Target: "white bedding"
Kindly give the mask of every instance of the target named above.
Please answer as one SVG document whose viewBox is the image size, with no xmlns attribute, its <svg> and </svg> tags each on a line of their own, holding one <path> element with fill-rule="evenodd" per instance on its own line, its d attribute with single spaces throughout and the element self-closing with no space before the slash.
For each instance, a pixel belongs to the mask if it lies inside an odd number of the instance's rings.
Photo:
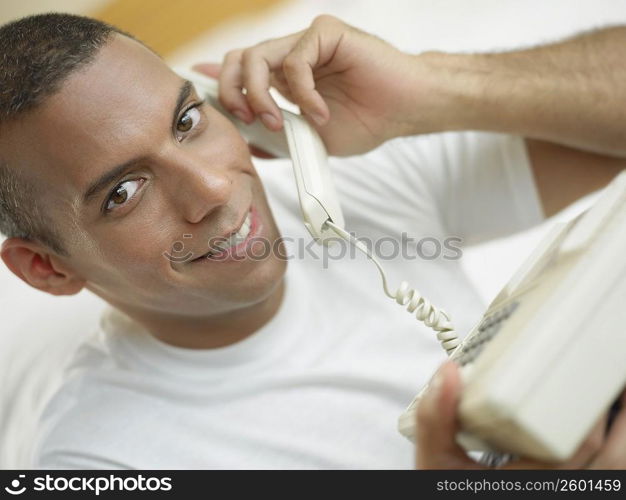
<svg viewBox="0 0 626 500">
<path fill-rule="evenodd" d="M 437 2 L 421 0 L 394 0 L 392 9 L 389 3 L 376 0 L 301 0 L 281 5 L 264 16 L 239 20 L 207 35 L 190 47 L 171 58 L 170 63 L 184 64 L 201 60 L 218 60 L 225 51 L 305 27 L 319 13 L 332 13 L 359 27 L 373 32 L 406 50 L 416 51 L 428 49 L 461 50 L 501 49 L 551 40 L 581 29 L 626 22 L 626 3 L 607 0 L 534 0 L 525 2 L 497 0 L 441 0 Z M 0 265 L 0 469 L 29 467 L 30 446 L 37 415 L 47 398 L 59 383 L 61 368 L 79 341 L 93 330 L 103 303 L 88 292 L 65 298 L 54 297 L 32 290 Z M 528 233 L 465 251 L 465 264 L 486 299 L 493 296 L 541 235 L 544 228 L 538 228 Z M 571 210 L 578 211 L 582 204 Z"/>
</svg>

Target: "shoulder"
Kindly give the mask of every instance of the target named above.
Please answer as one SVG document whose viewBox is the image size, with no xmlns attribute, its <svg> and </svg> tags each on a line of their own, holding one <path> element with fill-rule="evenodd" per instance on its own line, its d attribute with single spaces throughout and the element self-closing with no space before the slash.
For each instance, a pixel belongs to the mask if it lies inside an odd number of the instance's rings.
<svg viewBox="0 0 626 500">
<path fill-rule="evenodd" d="M 118 457 L 124 456 L 114 451 L 132 435 L 133 420 L 131 415 L 137 415 L 137 407 L 142 399 L 135 397 L 132 388 L 136 376 L 122 368 L 101 339 L 93 338 L 78 349 L 67 369 L 64 381 L 47 403 L 39 419 L 33 453 L 34 466 L 38 468 L 133 468 Z"/>
<path fill-rule="evenodd" d="M 33 460 L 35 468 L 69 468 L 73 469 L 86 468 L 132 468 L 131 465 L 119 459 L 119 455 L 113 452 L 126 433 L 128 422 L 124 422 L 123 414 L 130 410 L 129 401 L 120 391 L 103 383 L 94 374 L 88 373 L 75 376 L 61 387 L 49 402 L 41 416 L 39 422 Z"/>
</svg>

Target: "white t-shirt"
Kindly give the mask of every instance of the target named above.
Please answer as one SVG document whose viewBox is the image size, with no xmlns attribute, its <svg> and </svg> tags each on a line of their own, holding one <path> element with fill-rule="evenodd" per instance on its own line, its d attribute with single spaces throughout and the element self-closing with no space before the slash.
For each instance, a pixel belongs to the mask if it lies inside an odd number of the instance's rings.
<svg viewBox="0 0 626 500">
<path fill-rule="evenodd" d="M 284 302 L 273 319 L 250 337 L 227 347 L 203 350 L 177 348 L 157 340 L 113 308 L 104 313 L 99 330 L 79 349 L 63 385 L 45 410 L 33 466 L 43 468 L 413 468 L 415 447 L 396 431 L 397 418 L 446 356 L 433 332 L 383 293 L 379 272 L 367 257 L 343 244 L 330 251 L 325 263 L 322 246 L 306 246 L 311 239 L 301 221 L 291 167 L 285 160 L 257 164 L 271 207 L 289 251 Z M 540 222 L 543 217 L 522 138 L 498 134 L 467 132 L 397 139 L 364 156 L 331 160 L 334 178 L 348 231 L 376 243 L 379 255 L 389 256 L 405 233 L 414 240 L 406 248 L 405 255 L 381 260 L 393 289 L 404 279 L 436 305 L 449 313 L 460 336 L 466 334 L 485 308 L 460 268 L 458 237 L 466 243 L 508 234 Z"/>
</svg>

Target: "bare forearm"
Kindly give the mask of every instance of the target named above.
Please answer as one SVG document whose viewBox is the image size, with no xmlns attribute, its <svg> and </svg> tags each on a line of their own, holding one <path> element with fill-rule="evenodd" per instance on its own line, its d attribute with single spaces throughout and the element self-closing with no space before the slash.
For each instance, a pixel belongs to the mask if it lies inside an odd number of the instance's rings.
<svg viewBox="0 0 626 500">
<path fill-rule="evenodd" d="M 440 106 L 441 128 L 447 130 L 473 129 L 506 132 L 559 143 L 586 150 L 613 155 L 626 156 L 626 27 L 616 27 L 581 35 L 559 43 L 526 50 L 493 54 L 449 54 L 430 52 L 415 56 L 432 76 L 431 85 Z"/>
</svg>

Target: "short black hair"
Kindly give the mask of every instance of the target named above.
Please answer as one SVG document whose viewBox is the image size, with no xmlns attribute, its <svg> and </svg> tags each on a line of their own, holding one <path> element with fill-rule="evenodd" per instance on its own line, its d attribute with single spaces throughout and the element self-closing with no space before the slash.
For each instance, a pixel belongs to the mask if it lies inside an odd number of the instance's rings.
<svg viewBox="0 0 626 500">
<path fill-rule="evenodd" d="M 26 17 L 0 26 L 0 128 L 20 115 L 35 108 L 60 89 L 64 81 L 75 71 L 93 61 L 98 52 L 115 33 L 134 38 L 114 26 L 92 18 L 60 13 L 50 13 Z M 58 233 L 48 219 L 45 212 L 37 203 L 38 187 L 29 182 L 23 174 L 3 161 L 0 150 L 0 232 L 9 237 L 18 237 L 42 243 L 61 255 L 69 255 Z"/>
</svg>

